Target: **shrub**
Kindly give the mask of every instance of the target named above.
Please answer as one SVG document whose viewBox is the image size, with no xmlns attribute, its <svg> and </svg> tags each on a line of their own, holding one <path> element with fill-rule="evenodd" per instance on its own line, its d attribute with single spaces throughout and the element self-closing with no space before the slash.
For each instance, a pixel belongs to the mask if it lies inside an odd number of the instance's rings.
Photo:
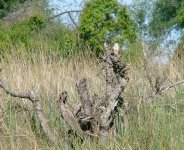
<svg viewBox="0 0 184 150">
<path fill-rule="evenodd" d="M 134 27 L 133 23 L 128 14 L 126 10 L 126 7 L 117 2 L 117 0 L 89 0 L 91 1 L 87 1 L 81 14 L 80 21 L 80 38 L 86 43 L 95 51 L 97 55 L 103 50 L 103 44 L 107 39 L 113 42 L 118 42 L 122 44 L 124 46 L 127 41 L 128 40 L 132 40 L 136 38 L 135 30 Z"/>
</svg>

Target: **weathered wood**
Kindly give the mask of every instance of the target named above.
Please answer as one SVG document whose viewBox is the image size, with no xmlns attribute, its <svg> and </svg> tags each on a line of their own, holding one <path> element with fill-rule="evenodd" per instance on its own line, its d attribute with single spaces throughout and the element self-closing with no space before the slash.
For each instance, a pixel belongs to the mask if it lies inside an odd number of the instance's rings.
<svg viewBox="0 0 184 150">
<path fill-rule="evenodd" d="M 47 122 L 47 118 L 46 120 L 44 113 L 43 112 L 42 106 L 41 106 L 39 97 L 32 91 L 24 92 L 18 92 L 13 90 L 9 87 L 1 80 L 0 81 L 0 88 L 1 88 L 8 94 L 9 94 L 14 97 L 23 98 L 30 100 L 32 103 L 38 117 L 38 119 L 40 123 L 41 127 L 43 131 L 46 136 L 51 142 L 56 143 L 58 139 L 57 140 L 57 136 L 53 133 L 55 132 L 52 132 Z"/>
<path fill-rule="evenodd" d="M 84 115 L 89 116 L 92 114 L 92 105 L 93 101 L 89 94 L 88 88 L 87 85 L 87 80 L 85 79 L 81 79 L 83 80 L 78 81 L 76 85 L 78 93 L 79 97 L 80 95 L 80 100 L 82 108 L 84 111 Z"/>
<path fill-rule="evenodd" d="M 70 105 L 67 100 L 68 95 L 66 91 L 63 91 L 58 98 L 59 100 L 61 116 L 69 128 L 69 130 L 77 134 L 81 137 L 99 137 L 105 139 L 110 136 L 110 132 L 114 124 L 114 118 L 117 113 L 118 115 L 118 109 L 122 106 L 124 98 L 123 93 L 128 80 L 125 73 L 131 68 L 127 65 L 121 63 L 121 57 L 118 49 L 114 53 L 108 44 L 103 45 L 105 48 L 104 55 L 101 56 L 102 61 L 103 59 L 105 72 L 106 90 L 104 94 L 104 101 L 101 100 L 96 93 L 91 94 L 86 79 L 79 80 L 76 84 L 76 88 L 78 92 L 80 102 L 72 107 Z M 9 94 L 16 97 L 25 98 L 31 100 L 37 112 L 37 114 L 43 129 L 46 134 L 51 140 L 56 138 L 51 132 L 49 128 L 46 120 L 42 111 L 39 99 L 32 91 L 25 93 L 19 93 L 12 91 L 6 86 L 1 81 L 1 87 Z"/>
<path fill-rule="evenodd" d="M 66 105 L 63 101 L 61 108 L 61 113 L 65 121 L 70 127 L 70 129 L 75 130 L 82 130 L 87 136 L 94 137 L 98 136 L 103 139 L 108 138 L 110 132 L 113 126 L 114 122 L 114 117 L 118 112 L 118 108 L 122 106 L 123 102 L 123 93 L 128 80 L 126 76 L 126 72 L 130 69 L 129 65 L 123 64 L 121 62 L 121 57 L 117 49 L 114 53 L 108 44 L 104 44 L 105 50 L 104 55 L 101 55 L 101 59 L 102 59 L 104 63 L 105 75 L 106 85 L 106 90 L 104 94 L 105 95 L 103 102 L 94 92 L 93 94 L 88 91 L 90 91 L 88 87 L 86 79 L 79 80 L 76 85 L 79 97 L 80 103 L 74 106 L 74 111 L 68 110 L 70 109 L 64 105 Z M 66 112 L 73 112 L 71 115 L 71 119 Z"/>
</svg>

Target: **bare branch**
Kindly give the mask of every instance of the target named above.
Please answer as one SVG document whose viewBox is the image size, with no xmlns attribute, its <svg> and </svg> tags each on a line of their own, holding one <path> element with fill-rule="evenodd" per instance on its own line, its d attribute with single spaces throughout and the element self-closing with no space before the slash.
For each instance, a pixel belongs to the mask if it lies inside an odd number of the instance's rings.
<svg viewBox="0 0 184 150">
<path fill-rule="evenodd" d="M 4 83 L 1 79 L 0 82 L 0 87 L 8 94 L 9 94 L 14 97 L 25 98 L 31 100 L 33 103 L 33 101 L 30 97 L 30 93 L 28 92 L 19 92 L 13 91 L 5 84 Z"/>
<path fill-rule="evenodd" d="M 60 105 L 61 117 L 63 118 L 65 122 L 69 127 L 75 131 L 81 132 L 81 130 L 78 124 L 78 122 L 73 114 L 71 109 L 69 105 L 67 103 L 67 97 L 68 95 L 66 91 L 63 91 L 60 95 Z"/>
<path fill-rule="evenodd" d="M 177 81 L 177 82 L 170 85 L 164 86 L 166 87 L 161 87 L 160 93 L 161 92 L 165 92 L 165 91 L 170 89 L 171 88 L 184 83 L 184 80 L 180 80 L 182 81 Z"/>
<path fill-rule="evenodd" d="M 176 86 L 184 83 L 184 80 L 180 80 L 182 81 L 176 81 L 178 82 L 168 85 L 164 86 L 160 86 L 158 90 L 158 91 L 155 92 L 151 94 L 148 98 L 149 99 L 150 99 L 149 103 L 152 103 L 157 96 L 158 95 L 170 89 L 171 88 L 175 87 Z"/>
<path fill-rule="evenodd" d="M 80 10 L 67 10 L 69 11 L 65 11 L 60 13 L 48 18 L 48 20 L 50 20 L 58 17 L 68 13 L 78 13 L 82 11 Z"/>
<path fill-rule="evenodd" d="M 77 132 L 80 136 L 82 138 L 86 136 L 98 136 L 87 131 L 83 130 L 82 125 L 83 125 L 81 121 L 85 122 L 91 119 L 91 117 L 80 118 L 80 114 L 79 116 L 76 116 L 73 112 L 72 108 L 70 106 L 67 102 L 67 93 L 68 92 L 64 91 L 60 94 L 59 103 L 60 101 L 60 106 L 61 116 L 69 128 L 73 130 L 71 131 Z M 81 104 L 77 104 L 76 107 L 76 111 L 80 111 Z"/>
<path fill-rule="evenodd" d="M 38 97 L 33 91 L 25 92 L 17 92 L 10 89 L 12 88 L 9 88 L 1 79 L 0 82 L 0 88 L 2 88 L 6 93 L 12 95 L 10 96 L 21 98 L 25 98 L 31 101 L 32 102 L 37 115 L 42 129 L 44 133 L 49 140 L 54 143 L 58 142 L 57 141 L 56 135 L 54 135 L 51 131 L 44 114 L 40 103 L 40 99 Z"/>
<path fill-rule="evenodd" d="M 75 27 L 76 29 L 78 27 L 71 14 L 69 12 L 68 14 L 71 20 Z"/>
</svg>

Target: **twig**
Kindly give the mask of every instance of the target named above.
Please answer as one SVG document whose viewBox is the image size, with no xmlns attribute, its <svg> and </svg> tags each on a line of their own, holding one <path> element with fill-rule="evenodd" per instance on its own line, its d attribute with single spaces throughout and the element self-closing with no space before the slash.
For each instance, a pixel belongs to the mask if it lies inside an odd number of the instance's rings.
<svg viewBox="0 0 184 150">
<path fill-rule="evenodd" d="M 76 29 L 78 27 L 71 14 L 70 15 L 70 11 L 68 14 L 71 20 L 75 27 Z"/>
<path fill-rule="evenodd" d="M 50 20 L 58 17 L 68 13 L 72 13 L 76 12 L 74 13 L 81 12 L 81 10 L 67 10 L 69 11 L 65 11 L 57 14 L 53 16 L 48 18 L 48 20 Z"/>
<path fill-rule="evenodd" d="M 171 84 L 164 87 L 161 87 L 160 93 L 161 92 L 165 92 L 165 91 L 170 89 L 171 88 L 184 83 L 184 80 L 180 80 L 182 81 L 178 81 L 175 83 Z"/>
<path fill-rule="evenodd" d="M 152 99 L 148 102 L 152 103 L 157 96 L 157 95 L 162 93 L 170 89 L 171 88 L 184 83 L 184 80 L 180 80 L 182 81 L 177 81 L 177 82 L 169 85 L 163 86 L 159 88 L 159 91 L 158 91 L 153 94 L 148 97 Z"/>
</svg>

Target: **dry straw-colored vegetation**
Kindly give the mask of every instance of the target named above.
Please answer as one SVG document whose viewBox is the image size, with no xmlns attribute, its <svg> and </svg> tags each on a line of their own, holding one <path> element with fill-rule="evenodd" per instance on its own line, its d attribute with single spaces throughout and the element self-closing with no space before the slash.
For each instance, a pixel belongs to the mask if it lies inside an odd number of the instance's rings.
<svg viewBox="0 0 184 150">
<path fill-rule="evenodd" d="M 101 70 L 101 62 L 97 59 L 88 55 L 83 54 L 67 58 L 56 58 L 48 59 L 48 55 L 44 53 L 39 54 L 28 57 L 23 54 L 12 54 L 1 60 L 1 66 L 2 70 L 0 74 L 1 80 L 5 81 L 11 88 L 17 91 L 26 91 L 32 89 L 36 91 L 41 100 L 42 107 L 51 128 L 59 137 L 59 143 L 53 145 L 46 139 L 42 131 L 31 102 L 26 99 L 14 98 L 6 94 L 2 89 L 0 92 L 0 138 L 0 145 L 1 149 L 65 149 L 65 139 L 67 139 L 67 127 L 60 115 L 60 113 L 57 102 L 57 97 L 63 89 L 68 91 L 70 103 L 76 103 L 79 99 L 75 86 L 76 81 L 84 77 L 88 79 L 91 91 L 94 91 L 101 96 L 104 91 L 104 79 Z M 182 84 L 173 87 L 156 96 L 153 102 L 148 101 L 149 93 L 153 91 L 147 74 L 144 67 L 144 60 L 138 65 L 132 66 L 128 73 L 129 81 L 125 91 L 125 108 L 120 113 L 124 119 L 124 123 L 116 117 L 116 128 L 120 131 L 116 138 L 112 137 L 108 145 L 104 145 L 96 141 L 86 140 L 81 144 L 76 138 L 72 142 L 76 149 L 162 149 L 182 149 L 184 145 L 184 139 L 183 135 L 184 131 L 184 114 L 183 110 L 184 100 L 184 88 Z M 172 85 L 184 78 L 184 68 L 182 63 L 172 59 L 168 64 L 154 64 L 149 60 L 147 69 L 155 85 L 158 76 L 163 79 L 162 85 Z"/>
</svg>

